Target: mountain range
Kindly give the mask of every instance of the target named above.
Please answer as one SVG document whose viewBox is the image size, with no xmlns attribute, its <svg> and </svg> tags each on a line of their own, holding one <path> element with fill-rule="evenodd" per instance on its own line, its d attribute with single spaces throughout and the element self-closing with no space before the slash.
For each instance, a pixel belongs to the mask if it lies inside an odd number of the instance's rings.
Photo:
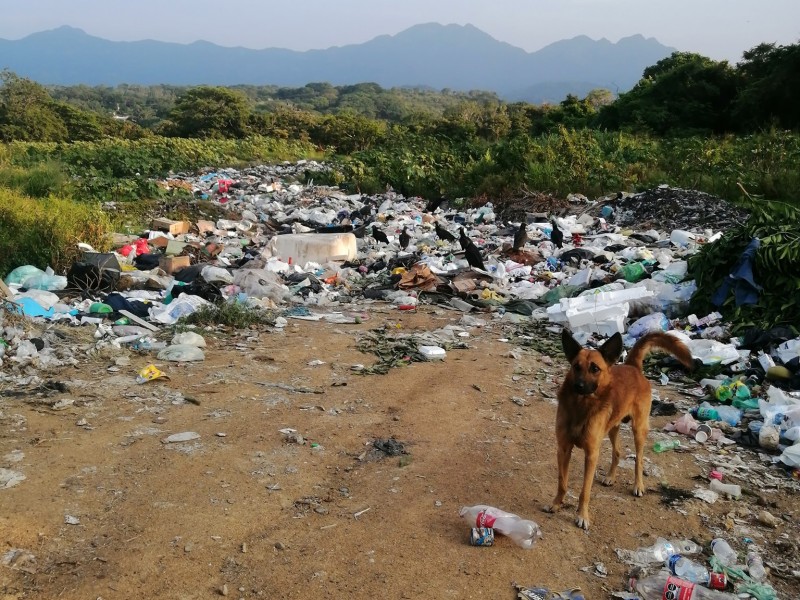
<svg viewBox="0 0 800 600">
<path fill-rule="evenodd" d="M 640 78 L 643 70 L 676 50 L 638 34 L 613 43 L 605 39 L 593 40 L 585 36 L 555 42 L 533 53 L 497 40 L 472 25 L 444 25 L 433 23 L 414 26 L 395 35 L 382 35 L 364 43 L 304 52 L 273 48 L 258 50 L 236 47 L 225 47 L 202 41 L 186 44 L 155 41 L 115 42 L 92 36 L 81 30 L 67 26 L 32 34 L 18 40 L 0 39 L 0 66 L 44 84 L 65 85 L 169 84 L 176 85 L 230 85 L 241 84 L 295 86 L 324 81 L 338 86 L 373 81 L 383 87 L 420 86 L 463 91 L 489 90 L 508 100 L 523 100 L 531 102 L 559 102 L 570 92 L 582 97 L 592 88 L 605 88 L 617 93 L 630 89 Z"/>
</svg>

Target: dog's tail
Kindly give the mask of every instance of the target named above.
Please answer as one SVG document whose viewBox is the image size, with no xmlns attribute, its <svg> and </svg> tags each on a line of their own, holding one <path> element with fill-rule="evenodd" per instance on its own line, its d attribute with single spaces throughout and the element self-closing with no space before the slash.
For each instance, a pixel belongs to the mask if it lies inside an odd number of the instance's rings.
<svg viewBox="0 0 800 600">
<path fill-rule="evenodd" d="M 625 360 L 625 364 L 636 367 L 637 369 L 642 370 L 644 357 L 650 352 L 651 348 L 659 348 L 668 352 L 677 358 L 688 370 L 692 370 L 693 366 L 693 358 L 687 346 L 677 338 L 671 335 L 661 332 L 655 332 L 644 335 L 635 344 Z"/>
</svg>

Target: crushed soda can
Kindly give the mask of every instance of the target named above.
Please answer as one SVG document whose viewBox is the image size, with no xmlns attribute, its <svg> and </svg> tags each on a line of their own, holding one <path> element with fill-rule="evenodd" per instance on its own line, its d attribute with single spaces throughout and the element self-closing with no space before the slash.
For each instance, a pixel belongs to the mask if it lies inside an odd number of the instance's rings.
<svg viewBox="0 0 800 600">
<path fill-rule="evenodd" d="M 493 528 L 477 527 L 471 529 L 470 544 L 474 546 L 493 546 L 495 537 Z"/>
</svg>

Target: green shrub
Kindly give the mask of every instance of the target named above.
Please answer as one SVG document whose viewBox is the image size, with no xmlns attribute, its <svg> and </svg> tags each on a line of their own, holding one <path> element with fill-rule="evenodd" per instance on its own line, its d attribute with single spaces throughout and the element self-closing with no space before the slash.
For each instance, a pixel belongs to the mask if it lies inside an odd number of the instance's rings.
<svg viewBox="0 0 800 600">
<path fill-rule="evenodd" d="M 55 162 L 47 162 L 28 169 L 10 166 L 0 167 L 0 186 L 20 191 L 25 195 L 36 198 L 43 198 L 53 195 L 58 195 L 62 193 L 67 183 L 67 176 L 61 165 Z"/>
<path fill-rule="evenodd" d="M 98 250 L 108 249 L 110 228 L 108 219 L 99 207 L 63 198 L 50 197 L 45 199 L 34 199 L 12 190 L 0 188 L 0 276 L 4 276 L 16 267 L 29 264 L 43 269 L 50 265 L 57 272 L 63 272 L 72 264 L 79 254 L 77 243 L 82 242 L 92 245 Z"/>
</svg>

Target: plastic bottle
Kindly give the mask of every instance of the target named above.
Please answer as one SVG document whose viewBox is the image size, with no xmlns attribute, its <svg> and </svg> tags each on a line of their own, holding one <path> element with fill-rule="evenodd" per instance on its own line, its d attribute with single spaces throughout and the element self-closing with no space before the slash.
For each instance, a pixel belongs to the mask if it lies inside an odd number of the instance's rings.
<svg viewBox="0 0 800 600">
<path fill-rule="evenodd" d="M 716 479 L 712 479 L 710 483 L 710 489 L 715 492 L 726 495 L 735 499 L 741 498 L 741 487 L 733 484 L 726 484 Z"/>
<path fill-rule="evenodd" d="M 696 419 L 703 421 L 707 420 L 720 421 L 724 421 L 734 426 L 738 424 L 742 416 L 742 411 L 731 406 L 723 405 L 716 407 L 712 407 L 708 402 L 704 402 L 696 409 Z"/>
<path fill-rule="evenodd" d="M 724 573 L 710 573 L 706 567 L 700 563 L 677 554 L 667 559 L 666 565 L 672 574 L 684 580 L 695 583 L 699 583 L 714 589 L 725 589 L 728 582 Z"/>
<path fill-rule="evenodd" d="M 533 521 L 521 519 L 518 515 L 506 512 L 494 507 L 482 505 L 469 506 L 462 507 L 459 514 L 469 522 L 472 527 L 488 527 L 503 535 L 510 537 L 516 544 L 525 549 L 530 549 L 541 535 L 540 527 Z"/>
<path fill-rule="evenodd" d="M 676 439 L 669 439 L 667 440 L 660 440 L 654 444 L 653 449 L 656 453 L 660 453 L 669 450 L 675 449 L 680 447 L 680 440 Z"/>
<path fill-rule="evenodd" d="M 723 566 L 731 566 L 737 563 L 737 554 L 723 538 L 717 538 L 711 541 L 712 552 L 717 558 Z"/>
<path fill-rule="evenodd" d="M 651 547 L 641 547 L 631 553 L 631 561 L 638 564 L 647 564 L 659 562 L 664 562 L 671 556 L 677 553 L 676 547 L 673 543 L 663 538 L 657 538 L 656 542 Z M 683 544 L 683 542 L 679 542 L 679 546 Z"/>
<path fill-rule="evenodd" d="M 750 577 L 756 581 L 761 582 L 766 578 L 766 572 L 761 557 L 753 550 L 749 550 L 746 561 Z"/>
<path fill-rule="evenodd" d="M 667 574 L 659 574 L 639 580 L 632 579 L 629 587 L 640 595 L 641 600 L 662 600 L 666 599 L 675 600 L 736 600 L 736 596 L 715 590 L 709 589 Z"/>
</svg>

